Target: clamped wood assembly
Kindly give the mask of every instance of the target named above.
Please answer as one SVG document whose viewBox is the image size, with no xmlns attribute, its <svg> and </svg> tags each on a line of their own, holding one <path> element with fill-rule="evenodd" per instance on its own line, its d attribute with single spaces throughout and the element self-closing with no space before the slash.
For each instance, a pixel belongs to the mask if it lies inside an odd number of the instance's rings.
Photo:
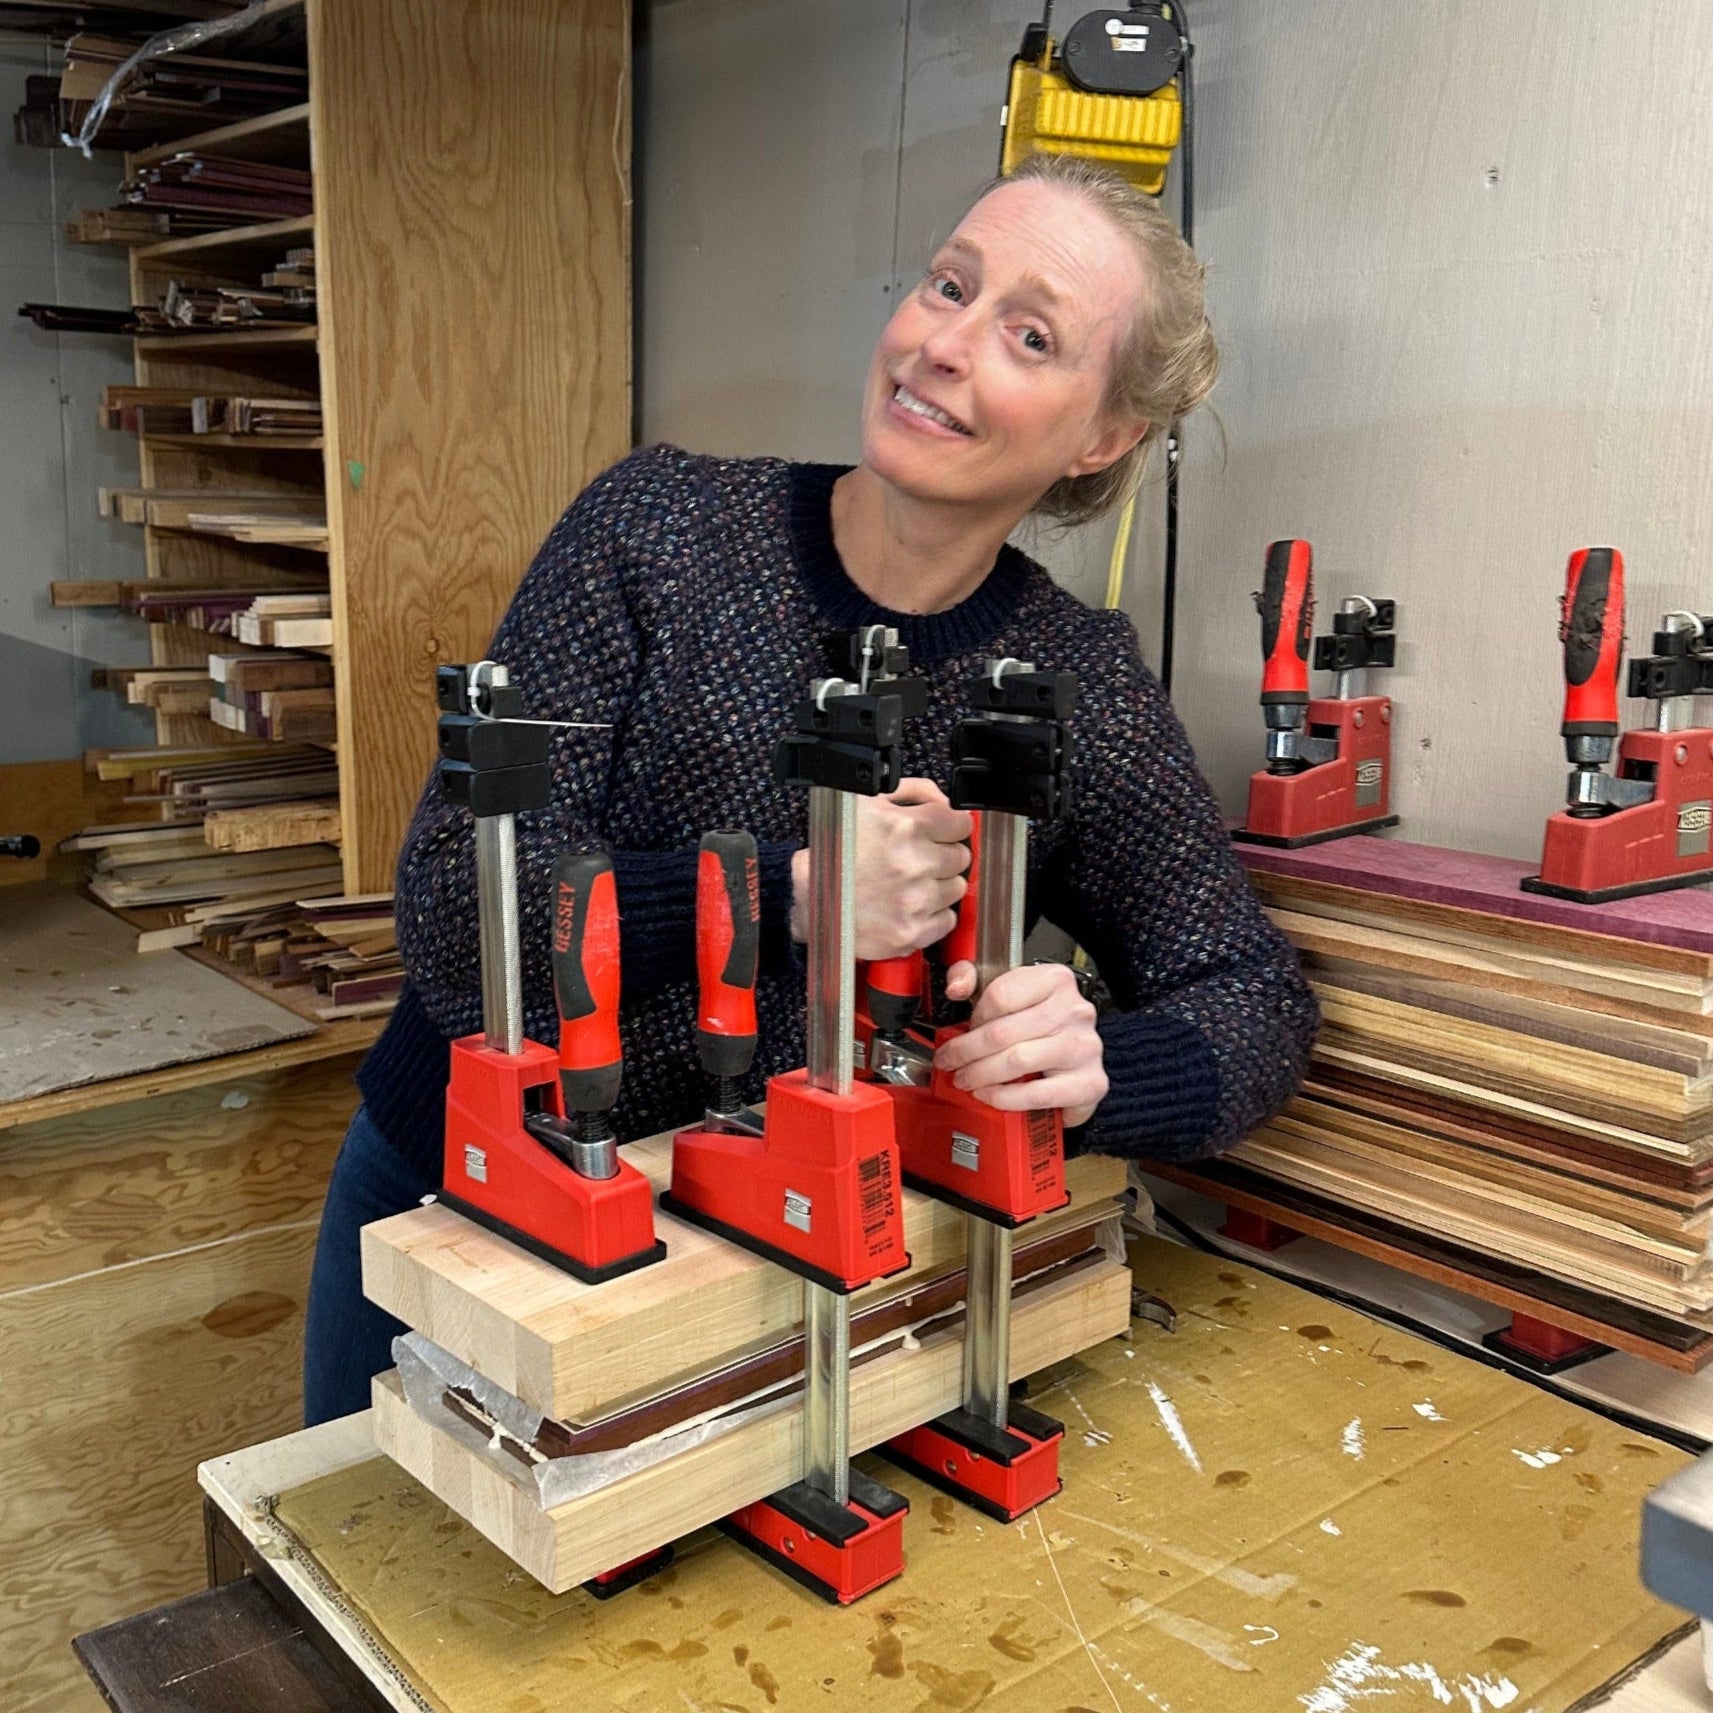
<svg viewBox="0 0 1713 1713">
<path fill-rule="evenodd" d="M 701 888 L 698 934 L 703 983 L 699 1037 L 712 1097 L 703 1123 L 675 1137 L 669 1211 L 796 1272 L 805 1281 L 804 1479 L 726 1518 L 725 1530 L 788 1575 L 830 1601 L 847 1604 L 901 1574 L 904 1498 L 849 1465 L 850 1292 L 908 1266 L 891 1106 L 884 1092 L 853 1079 L 855 798 L 896 790 L 905 698 L 868 680 L 882 678 L 889 634 L 873 626 L 856 646 L 863 668 L 854 682 L 837 676 L 817 681 L 799 711 L 796 731 L 775 750 L 775 773 L 783 784 L 809 787 L 808 1051 L 806 1068 L 769 1079 L 765 1122 L 739 1110 L 729 1079 L 748 1069 L 744 1053 L 728 1046 L 755 1028 L 731 994 L 753 986 L 753 964 L 734 957 L 751 887 L 734 876 L 746 853 L 734 847 L 714 854 L 720 873 Z"/>
<path fill-rule="evenodd" d="M 914 974 L 895 968 L 909 959 L 869 966 L 866 1059 L 870 1073 L 892 1089 L 906 1183 L 966 1211 L 968 1268 L 964 1405 L 889 1442 L 885 1455 L 994 1518 L 1009 1521 L 1059 1492 L 1058 1457 L 1063 1425 L 1011 1399 L 1009 1370 L 1013 1234 L 1019 1226 L 1066 1203 L 1062 1113 L 999 1111 L 981 1102 L 932 1065 L 934 1049 L 967 1025 L 917 1030 L 908 989 L 920 990 L 920 953 Z M 971 685 L 972 712 L 954 731 L 950 802 L 977 816 L 970 882 L 950 958 L 971 957 L 977 968 L 977 997 L 997 977 L 1022 961 L 1028 822 L 1054 820 L 1069 810 L 1071 744 L 1065 724 L 1074 708 L 1078 685 L 1074 674 L 1036 671 L 1032 662 L 995 660 Z"/>
<path fill-rule="evenodd" d="M 1524 890 L 1596 903 L 1713 881 L 1713 728 L 1693 724 L 1695 697 L 1713 695 L 1713 618 L 1688 612 L 1667 613 L 1653 639 L 1653 655 L 1629 661 L 1627 693 L 1655 703 L 1654 727 L 1619 733 L 1617 687 L 1624 640 L 1624 570 L 1622 554 L 1612 547 L 1578 549 L 1570 558 L 1560 626 L 1566 694 L 1561 732 L 1570 764 L 1566 807 L 1547 821 L 1540 874 L 1520 881 Z M 1606 773 L 1616 743 L 1617 766 Z"/>
<path fill-rule="evenodd" d="M 1254 598 L 1262 620 L 1263 679 L 1260 699 L 1267 727 L 1267 768 L 1251 776 L 1246 823 L 1232 837 L 1251 842 L 1294 848 L 1396 825 L 1399 818 L 1389 810 L 1392 703 L 1388 697 L 1360 693 L 1367 668 L 1391 668 L 1395 662 L 1395 602 L 1358 595 L 1342 602 L 1331 634 L 1314 639 L 1314 669 L 1335 674 L 1332 697 L 1310 698 L 1309 653 L 1314 608 L 1311 545 L 1304 540 L 1280 540 L 1268 547 L 1263 588 Z"/>
<path fill-rule="evenodd" d="M 521 699 L 504 666 L 485 661 L 470 667 L 444 666 L 438 670 L 440 783 L 447 797 L 468 807 L 475 819 L 484 1031 L 453 1042 L 447 1100 L 443 1203 L 588 1283 L 599 1283 L 663 1259 L 667 1248 L 655 1236 L 651 1188 L 646 1178 L 618 1156 L 609 1119 L 622 1072 L 618 1035 L 619 953 L 616 899 L 610 860 L 600 853 L 565 853 L 554 869 L 553 967 L 562 1028 L 559 1051 L 524 1038 L 514 816 L 549 804 L 548 724 L 521 718 Z"/>
</svg>

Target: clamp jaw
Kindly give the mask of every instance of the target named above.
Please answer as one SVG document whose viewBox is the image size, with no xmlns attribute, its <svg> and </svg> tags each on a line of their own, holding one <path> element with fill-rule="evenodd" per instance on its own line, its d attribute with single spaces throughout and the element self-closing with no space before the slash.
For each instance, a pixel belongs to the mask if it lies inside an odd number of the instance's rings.
<svg viewBox="0 0 1713 1713">
<path fill-rule="evenodd" d="M 907 1183 L 966 1211 L 968 1266 L 964 1405 L 889 1442 L 885 1455 L 990 1516 L 1009 1521 L 1056 1493 L 1062 1425 L 1012 1400 L 1010 1393 L 1010 1317 L 1014 1230 L 1065 1201 L 1062 1116 L 1057 1112 L 1000 1112 L 978 1101 L 932 1068 L 932 1046 L 909 1036 L 905 1044 L 930 1070 L 924 1088 L 915 1077 L 895 1089 L 900 1145 Z M 966 939 L 955 951 L 976 964 L 978 992 L 1022 960 L 1028 820 L 1048 821 L 1068 813 L 1071 799 L 1071 746 L 1066 724 L 1078 695 L 1075 675 L 1037 671 L 1031 662 L 996 660 L 970 686 L 971 713 L 953 731 L 951 802 L 977 815 L 970 886 L 959 919 Z M 870 1049 L 878 1077 L 891 1062 L 877 1027 Z"/>
<path fill-rule="evenodd" d="M 1692 729 L 1694 698 L 1713 693 L 1713 619 L 1689 611 L 1667 613 L 1653 639 L 1653 654 L 1630 661 L 1627 693 L 1655 704 L 1652 728 L 1620 731 L 1618 689 L 1624 634 L 1624 563 L 1617 548 L 1591 547 L 1577 550 L 1569 560 L 1560 626 L 1566 694 L 1561 732 L 1570 766 L 1565 807 L 1547 819 L 1540 873 L 1521 880 L 1522 889 L 1592 904 L 1707 882 L 1713 869 L 1713 728 Z"/>
<path fill-rule="evenodd" d="M 442 666 L 437 673 L 439 780 L 445 796 L 469 808 L 475 820 L 484 1032 L 451 1043 L 442 1202 L 587 1283 L 600 1283 L 664 1258 L 666 1246 L 654 1236 L 652 1190 L 646 1178 L 618 1156 L 607 1117 L 618 1089 L 618 933 L 611 863 L 604 855 L 566 853 L 556 865 L 553 956 L 562 1030 L 559 1051 L 524 1038 L 515 815 L 547 807 L 552 790 L 548 754 L 552 725 L 522 717 L 522 696 L 503 665 L 485 660 L 470 666 Z"/>
<path fill-rule="evenodd" d="M 1291 848 L 1396 825 L 1389 803 L 1391 701 L 1386 696 L 1366 694 L 1366 673 L 1395 665 L 1395 601 L 1359 595 L 1342 601 L 1329 634 L 1313 638 L 1314 600 L 1310 543 L 1288 539 L 1272 543 L 1267 550 L 1263 587 L 1253 598 L 1262 621 L 1263 678 L 1260 698 L 1266 729 L 1266 766 L 1251 777 L 1246 824 L 1232 833 L 1236 839 Z M 1309 687 L 1311 641 L 1314 669 L 1333 674 L 1333 694 L 1312 698 Z"/>
<path fill-rule="evenodd" d="M 675 1137 L 671 1191 L 662 1203 L 674 1213 L 797 1273 L 805 1282 L 804 1478 L 727 1518 L 724 1527 L 759 1556 L 829 1600 L 846 1604 L 902 1573 L 903 1498 L 851 1467 L 849 1437 L 850 1292 L 907 1266 L 891 1106 L 884 1092 L 853 1080 L 855 798 L 897 789 L 905 701 L 887 679 L 897 636 L 872 626 L 840 646 L 854 676 L 817 679 L 773 758 L 778 781 L 809 789 L 810 901 L 806 1069 L 772 1078 L 760 1133 L 727 1113 Z M 710 962 L 718 962 L 725 936 L 709 929 Z"/>
</svg>

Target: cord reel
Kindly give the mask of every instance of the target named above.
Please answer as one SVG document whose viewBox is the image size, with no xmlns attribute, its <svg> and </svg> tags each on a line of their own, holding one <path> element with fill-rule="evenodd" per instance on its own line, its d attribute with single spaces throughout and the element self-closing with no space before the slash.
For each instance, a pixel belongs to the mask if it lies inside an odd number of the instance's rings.
<svg viewBox="0 0 1713 1713">
<path fill-rule="evenodd" d="M 1051 35 L 1051 4 L 1041 22 L 1028 26 L 1018 55 L 1012 60 L 1002 126 L 1001 175 L 1008 175 L 1031 153 L 1070 155 L 1093 160 L 1122 174 L 1149 196 L 1162 194 L 1169 162 L 1183 135 L 1182 77 L 1189 49 L 1174 7 L 1165 0 L 1141 0 L 1124 8 L 1101 8 L 1082 14 L 1058 41 Z"/>
</svg>

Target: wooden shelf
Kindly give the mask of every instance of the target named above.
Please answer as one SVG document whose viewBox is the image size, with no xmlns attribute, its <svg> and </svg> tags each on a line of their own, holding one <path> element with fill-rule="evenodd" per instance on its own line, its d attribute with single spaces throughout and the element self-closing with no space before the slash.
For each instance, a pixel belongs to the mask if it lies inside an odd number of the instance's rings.
<svg viewBox="0 0 1713 1713">
<path fill-rule="evenodd" d="M 296 436 L 256 434 L 191 433 L 187 434 L 153 434 L 142 437 L 144 444 L 173 447 L 206 447 L 239 449 L 321 451 L 325 443 L 321 436 Z"/>
<path fill-rule="evenodd" d="M 310 105 L 305 103 L 233 123 L 131 153 L 127 156 L 129 171 L 157 164 L 179 153 L 192 150 L 267 164 L 308 164 Z"/>
<path fill-rule="evenodd" d="M 309 215 L 232 228 L 164 241 L 136 249 L 135 259 L 145 266 L 171 263 L 216 260 L 224 262 L 279 264 L 285 251 L 314 240 L 314 217 Z"/>
<path fill-rule="evenodd" d="M 180 334 L 151 334 L 137 337 L 135 344 L 140 355 L 156 357 L 169 357 L 189 351 L 226 351 L 280 347 L 301 347 L 314 349 L 318 338 L 318 328 L 311 323 L 302 327 L 197 331 Z"/>
</svg>

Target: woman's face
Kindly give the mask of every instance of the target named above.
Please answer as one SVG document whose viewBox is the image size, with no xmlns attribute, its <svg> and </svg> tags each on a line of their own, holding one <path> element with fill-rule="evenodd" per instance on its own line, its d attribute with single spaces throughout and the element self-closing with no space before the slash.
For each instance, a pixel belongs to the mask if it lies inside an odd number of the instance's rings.
<svg viewBox="0 0 1713 1713">
<path fill-rule="evenodd" d="M 1147 424 L 1110 422 L 1104 408 L 1111 365 L 1147 284 L 1135 246 L 1099 209 L 1065 186 L 1020 180 L 995 189 L 973 208 L 938 252 L 925 278 L 902 301 L 879 339 L 866 386 L 863 410 L 864 461 L 875 473 L 911 496 L 938 501 L 1006 505 L 1025 513 L 1058 478 L 1101 470 L 1141 438 Z"/>
</svg>

